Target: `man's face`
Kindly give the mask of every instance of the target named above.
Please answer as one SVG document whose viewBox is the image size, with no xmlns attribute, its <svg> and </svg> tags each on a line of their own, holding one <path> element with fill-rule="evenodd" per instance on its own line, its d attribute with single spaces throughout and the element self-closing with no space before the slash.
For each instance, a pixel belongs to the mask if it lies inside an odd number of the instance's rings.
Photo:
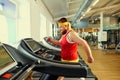
<svg viewBox="0 0 120 80">
<path fill-rule="evenodd" d="M 63 35 L 66 34 L 69 24 L 68 26 L 69 23 L 67 22 L 63 22 L 65 23 L 58 23 L 60 29 L 60 33 Z"/>
<path fill-rule="evenodd" d="M 62 35 L 66 34 L 67 30 L 66 31 L 65 27 L 60 27 L 60 32 Z"/>
</svg>

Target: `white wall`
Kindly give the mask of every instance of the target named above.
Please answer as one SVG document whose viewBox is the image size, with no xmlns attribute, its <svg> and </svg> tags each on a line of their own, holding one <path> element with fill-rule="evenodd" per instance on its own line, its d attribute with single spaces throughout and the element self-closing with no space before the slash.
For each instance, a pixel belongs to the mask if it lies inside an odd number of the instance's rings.
<svg viewBox="0 0 120 80">
<path fill-rule="evenodd" d="M 40 40 L 41 42 L 43 38 L 46 37 L 47 33 L 46 28 L 47 27 L 46 24 L 47 21 L 45 20 L 47 20 L 45 16 L 42 14 L 40 14 L 40 32 L 39 37 L 40 35 Z"/>
<path fill-rule="evenodd" d="M 40 11 L 38 6 L 35 2 L 34 0 L 30 0 L 30 13 L 31 21 L 30 19 L 31 25 L 31 37 L 36 40 L 39 41 L 39 36 L 40 32 L 39 28 L 40 30 L 40 18 L 39 14 L 40 16 Z"/>
<path fill-rule="evenodd" d="M 52 36 L 52 22 L 48 21 L 46 21 L 46 27 L 47 25 L 46 32 L 47 37 L 48 36 Z"/>
<path fill-rule="evenodd" d="M 17 28 L 17 40 L 20 41 L 22 39 L 26 38 L 30 38 L 30 37 L 36 40 L 36 41 L 40 41 L 44 36 L 52 36 L 52 26 L 51 24 L 53 23 L 53 19 L 44 5 L 41 1 L 42 0 L 22 0 L 24 1 L 20 0 L 15 0 L 13 1 L 17 2 L 18 9 L 17 7 L 18 13 L 17 11 L 18 15 L 18 19 L 17 23 L 18 21 Z M 45 25 L 41 24 L 41 22 L 42 20 L 40 15 L 42 14 L 44 17 L 45 15 L 46 21 L 46 25 L 44 24 Z M 40 34 L 43 33 L 43 35 Z M 42 31 L 44 32 L 41 32 Z"/>
<path fill-rule="evenodd" d="M 18 41 L 24 38 L 28 38 L 31 37 L 31 33 L 30 20 L 30 6 L 29 1 L 25 0 L 23 1 L 19 0 L 18 6 L 18 10 L 16 11 L 18 11 L 18 15 L 17 20 L 18 18 L 17 24 L 18 22 L 17 27 L 17 37 Z"/>
<path fill-rule="evenodd" d="M 51 34 L 49 35 L 47 34 L 52 33 L 52 24 L 50 28 L 50 26 L 47 26 L 51 24 L 48 24 L 53 22 L 53 19 L 48 11 L 44 5 L 41 0 L 33 1 L 35 0 L 30 0 L 30 9 L 31 23 L 31 37 L 37 41 L 39 41 L 43 39 L 41 38 L 48 36 L 53 36 Z M 41 23 L 42 22 L 41 15 L 43 15 L 46 19 L 46 21 L 47 22 Z M 44 23 L 45 23 L 47 24 L 45 25 Z"/>
</svg>

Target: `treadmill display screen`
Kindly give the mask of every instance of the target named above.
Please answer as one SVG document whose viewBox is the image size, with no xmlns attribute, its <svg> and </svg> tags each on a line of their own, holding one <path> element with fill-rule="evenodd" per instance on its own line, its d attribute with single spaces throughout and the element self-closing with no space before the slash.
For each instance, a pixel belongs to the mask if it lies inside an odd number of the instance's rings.
<svg viewBox="0 0 120 80">
<path fill-rule="evenodd" d="M 40 50 L 40 46 L 33 40 L 24 40 L 24 41 L 32 52 L 36 52 Z"/>
<path fill-rule="evenodd" d="M 0 75 L 1 75 L 9 70 L 17 65 L 17 63 L 14 58 L 10 55 L 10 53 L 3 44 L 0 44 Z"/>
</svg>

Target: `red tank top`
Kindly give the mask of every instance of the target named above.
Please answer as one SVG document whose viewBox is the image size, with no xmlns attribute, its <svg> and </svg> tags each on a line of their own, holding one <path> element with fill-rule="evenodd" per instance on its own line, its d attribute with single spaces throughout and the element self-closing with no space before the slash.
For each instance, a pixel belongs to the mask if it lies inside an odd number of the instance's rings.
<svg viewBox="0 0 120 80">
<path fill-rule="evenodd" d="M 69 32 L 62 36 L 60 43 L 61 47 L 61 58 L 64 60 L 74 60 L 78 59 L 77 49 L 78 47 L 78 43 L 74 42 L 76 43 L 69 43 L 67 40 L 67 36 L 70 31 Z"/>
</svg>

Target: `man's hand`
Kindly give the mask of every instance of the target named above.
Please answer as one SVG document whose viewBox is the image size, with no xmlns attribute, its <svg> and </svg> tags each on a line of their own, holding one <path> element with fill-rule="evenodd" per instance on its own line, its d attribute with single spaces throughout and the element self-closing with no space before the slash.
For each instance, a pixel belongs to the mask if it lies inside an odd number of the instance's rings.
<svg viewBox="0 0 120 80">
<path fill-rule="evenodd" d="M 94 62 L 94 58 L 92 57 L 88 57 L 88 63 L 90 63 Z"/>
<path fill-rule="evenodd" d="M 46 40 L 48 42 L 52 41 L 51 40 L 51 38 L 47 37 Z"/>
<path fill-rule="evenodd" d="M 49 37 L 48 38 L 47 36 L 46 41 L 56 45 L 60 45 L 60 42 L 57 40 L 53 39 Z"/>
</svg>

